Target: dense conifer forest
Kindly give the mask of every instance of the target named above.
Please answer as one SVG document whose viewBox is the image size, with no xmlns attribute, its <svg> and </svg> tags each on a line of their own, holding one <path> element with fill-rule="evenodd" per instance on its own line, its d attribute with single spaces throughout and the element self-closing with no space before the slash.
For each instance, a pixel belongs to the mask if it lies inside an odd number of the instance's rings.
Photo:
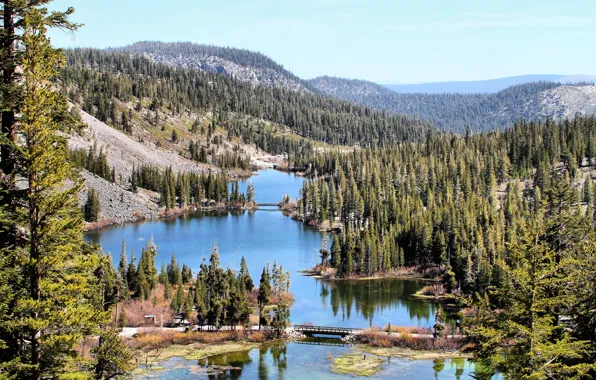
<svg viewBox="0 0 596 380">
<path fill-rule="evenodd" d="M 118 268 L 109 268 L 110 293 L 107 297 L 115 307 L 119 303 L 118 320 L 122 328 L 127 323 L 138 324 L 142 313 L 140 301 L 153 301 L 153 311 L 169 314 L 175 313 L 190 323 L 217 328 L 224 326 L 249 326 L 249 317 L 258 310 L 261 324 L 278 328 L 285 323 L 289 316 L 288 308 L 292 300 L 289 290 L 290 286 L 290 274 L 275 262 L 273 266 L 264 266 L 259 284 L 255 284 L 250 276 L 245 259 L 241 258 L 240 270 L 236 273 L 228 268 L 222 268 L 218 248 L 214 247 L 208 262 L 203 262 L 195 275 L 186 264 L 180 264 L 173 254 L 169 263 L 162 263 L 159 272 L 156 265 L 157 247 L 151 239 L 142 251 L 138 263 L 134 251 L 128 254 L 125 241 L 123 241 Z M 267 313 L 262 310 L 271 304 L 271 297 L 276 300 L 273 308 Z"/>
<path fill-rule="evenodd" d="M 154 104 L 167 106 L 174 116 L 191 111 L 214 111 L 219 114 L 238 113 L 289 127 L 291 131 L 303 137 L 331 144 L 344 145 L 386 146 L 396 142 L 417 140 L 423 137 L 430 126 L 409 118 L 317 95 L 302 95 L 288 90 L 255 86 L 219 75 L 190 69 L 180 69 L 154 63 L 143 57 L 120 53 L 89 49 L 76 49 L 66 51 L 68 62 L 60 77 L 60 82 L 66 90 L 69 98 L 102 121 L 109 120 L 113 99 L 126 102 L 148 98 L 153 100 Z M 288 144 L 282 140 L 282 146 Z M 236 131 L 239 137 L 242 132 Z"/>
<path fill-rule="evenodd" d="M 404 266 L 435 267 L 441 274 L 443 285 L 433 290 L 433 296 L 445 297 L 454 294 L 469 307 L 469 330 L 477 344 L 477 354 L 489 367 L 507 374 L 521 373 L 563 376 L 572 373 L 585 375 L 593 370 L 594 352 L 596 292 L 594 286 L 596 195 L 593 184 L 595 118 L 578 118 L 572 121 L 536 123 L 521 122 L 503 131 L 464 135 L 428 134 L 425 143 L 401 143 L 390 148 L 357 150 L 352 153 L 331 152 L 314 156 L 301 162 L 302 168 L 310 170 L 311 179 L 303 186 L 295 217 L 309 224 L 340 223 L 341 233 L 334 235 L 330 251 L 321 250 L 320 273 L 327 273 L 332 267 L 340 277 L 363 276 L 392 272 Z M 515 359 L 502 361 L 494 350 L 509 339 L 514 340 Z M 527 341 L 540 342 L 542 348 L 527 350 Z M 515 322 L 528 329 L 522 336 L 516 335 Z M 571 330 L 559 323 L 566 316 L 573 321 Z M 496 316 L 501 309 L 510 313 L 505 320 Z M 541 355 L 541 361 L 535 363 L 530 355 Z M 560 356 L 549 355 L 549 350 L 558 350 Z M 533 325 L 531 313 L 541 326 Z"/>
</svg>

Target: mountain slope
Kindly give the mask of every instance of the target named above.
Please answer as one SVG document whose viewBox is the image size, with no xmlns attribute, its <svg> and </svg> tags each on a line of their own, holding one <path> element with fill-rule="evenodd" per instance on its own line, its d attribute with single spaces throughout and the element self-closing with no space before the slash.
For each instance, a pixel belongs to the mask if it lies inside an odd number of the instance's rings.
<svg viewBox="0 0 596 380">
<path fill-rule="evenodd" d="M 400 115 L 391 114 L 351 103 L 315 94 L 299 93 L 281 88 L 269 88 L 231 79 L 224 75 L 156 63 L 142 56 L 88 49 L 66 50 L 68 65 L 62 72 L 61 79 L 71 101 L 102 121 L 121 126 L 119 114 L 132 112 L 132 108 L 144 110 L 135 118 L 164 138 L 168 136 L 169 124 L 178 119 L 188 120 L 187 128 L 191 127 L 193 115 L 210 113 L 211 124 L 220 126 L 222 132 L 231 137 L 239 138 L 246 143 L 257 143 L 262 150 L 277 154 L 284 152 L 294 155 L 301 153 L 304 138 L 334 145 L 385 145 L 403 141 L 413 141 L 422 138 L 430 128 L 428 124 Z"/>
<path fill-rule="evenodd" d="M 273 88 L 278 87 L 303 93 L 309 93 L 315 91 L 307 82 L 302 80 L 268 57 L 260 53 L 242 49 L 196 44 L 187 42 L 169 43 L 150 41 L 144 41 L 127 46 L 110 50 L 145 56 L 155 62 L 183 68 L 197 69 L 218 74 L 223 74 L 231 78 L 257 85 Z"/>
<path fill-rule="evenodd" d="M 475 81 L 458 81 L 412 84 L 388 84 L 384 86 L 394 91 L 400 93 L 459 93 L 463 94 L 468 93 L 495 93 L 515 85 L 541 81 L 558 82 L 565 84 L 583 82 L 592 82 L 596 81 L 596 76 L 586 75 L 573 75 L 569 76 L 559 75 L 526 75 Z"/>
<path fill-rule="evenodd" d="M 586 85 L 578 86 L 564 86 L 558 83 L 548 82 L 527 83 L 510 87 L 497 93 L 490 94 L 399 94 L 372 82 L 329 77 L 321 77 L 311 80 L 311 84 L 327 95 L 378 109 L 384 109 L 392 112 L 420 118 L 442 129 L 463 132 L 468 125 L 475 130 L 493 130 L 512 125 L 515 121 L 523 118 L 531 120 L 543 120 L 549 117 L 555 119 L 572 117 L 576 114 L 596 114 L 594 104 L 596 100 L 595 87 Z"/>
</svg>

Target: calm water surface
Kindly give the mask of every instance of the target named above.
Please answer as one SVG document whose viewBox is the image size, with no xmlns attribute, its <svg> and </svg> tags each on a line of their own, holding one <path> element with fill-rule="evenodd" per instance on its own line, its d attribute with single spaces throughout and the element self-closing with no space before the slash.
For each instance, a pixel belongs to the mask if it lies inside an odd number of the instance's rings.
<svg viewBox="0 0 596 380">
<path fill-rule="evenodd" d="M 347 347 L 321 346 L 307 345 L 296 342 L 279 342 L 244 352 L 212 356 L 204 360 L 192 361 L 181 358 L 171 358 L 160 363 L 164 370 L 143 375 L 138 375 L 137 379 L 202 379 L 294 379 L 298 380 L 337 379 L 355 377 L 351 375 L 341 375 L 330 372 L 333 358 L 347 353 L 351 350 Z M 474 370 L 472 364 L 463 359 L 445 360 L 413 360 L 398 358 L 387 358 L 381 369 L 374 377 L 389 379 L 471 379 L 470 373 Z M 229 366 L 225 372 L 216 374 L 206 372 L 206 366 Z"/>
<path fill-rule="evenodd" d="M 101 243 L 104 250 L 111 252 L 116 263 L 119 259 L 122 239 L 126 239 L 129 256 L 131 247 L 135 249 L 137 260 L 147 240 L 153 238 L 158 247 L 156 262 L 159 268 L 162 261 L 168 263 L 173 252 L 179 262 L 188 264 L 195 273 L 204 258 L 208 259 L 213 246 L 218 244 L 222 265 L 238 270 L 241 257 L 245 257 L 254 281 L 258 283 L 263 266 L 276 260 L 291 274 L 291 290 L 295 298 L 291 311 L 291 321 L 295 324 L 310 322 L 316 325 L 357 327 L 393 325 L 412 326 L 432 326 L 436 309 L 433 304 L 411 297 L 413 293 L 425 285 L 423 281 L 393 279 L 325 282 L 302 276 L 297 271 L 314 266 L 322 241 L 322 234 L 316 230 L 294 221 L 280 212 L 259 210 L 250 212 L 204 212 L 172 219 L 130 224 L 87 233 L 85 238 Z M 250 178 L 255 187 L 256 201 L 260 203 L 279 202 L 285 193 L 296 199 L 305 178 L 272 170 L 266 170 Z M 240 182 L 240 190 L 245 191 L 249 180 Z"/>
</svg>

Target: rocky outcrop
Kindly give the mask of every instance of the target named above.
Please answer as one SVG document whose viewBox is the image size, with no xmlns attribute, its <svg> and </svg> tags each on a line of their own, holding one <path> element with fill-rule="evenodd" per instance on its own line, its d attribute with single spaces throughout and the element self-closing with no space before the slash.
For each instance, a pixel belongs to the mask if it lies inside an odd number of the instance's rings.
<svg viewBox="0 0 596 380">
<path fill-rule="evenodd" d="M 583 115 L 596 115 L 596 86 L 562 86 L 557 88 L 545 91 L 540 94 L 538 100 L 538 112 L 550 117 L 559 119 L 572 118 L 578 114 Z"/>
<path fill-rule="evenodd" d="M 115 168 L 117 177 L 122 176 L 127 182 L 132 172 L 133 166 L 150 165 L 165 168 L 169 166 L 176 172 L 183 171 L 199 171 L 204 172 L 209 170 L 210 166 L 192 161 L 173 151 L 159 148 L 152 142 L 141 142 L 134 140 L 130 136 L 107 125 L 85 112 L 81 112 L 82 121 L 88 126 L 82 135 L 69 135 L 69 149 L 88 149 L 96 143 L 99 151 L 100 147 L 106 152 L 109 166 Z"/>
<path fill-rule="evenodd" d="M 310 93 L 311 91 L 306 88 L 298 81 L 292 79 L 275 70 L 267 68 L 263 69 L 249 66 L 243 66 L 219 57 L 203 55 L 184 56 L 180 55 L 176 56 L 163 55 L 152 53 L 145 53 L 144 56 L 158 63 L 167 64 L 173 66 L 200 70 L 224 75 L 241 81 L 272 88 L 279 87 L 293 91 L 303 93 Z"/>
<path fill-rule="evenodd" d="M 79 201 L 82 206 L 87 200 L 89 188 L 92 188 L 97 191 L 100 202 L 100 219 L 104 222 L 100 225 L 128 223 L 143 219 L 154 219 L 160 216 L 158 203 L 159 195 L 153 192 L 147 190 L 141 189 L 136 193 L 129 191 L 126 187 L 112 183 L 83 169 L 81 176 L 84 181 L 84 187 L 79 193 Z"/>
</svg>

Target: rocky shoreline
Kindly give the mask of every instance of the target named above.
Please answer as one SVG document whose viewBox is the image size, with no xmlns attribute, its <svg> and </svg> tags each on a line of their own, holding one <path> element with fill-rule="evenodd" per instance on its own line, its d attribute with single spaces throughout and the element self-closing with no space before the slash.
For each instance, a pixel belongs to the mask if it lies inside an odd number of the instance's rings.
<svg viewBox="0 0 596 380">
<path fill-rule="evenodd" d="M 205 207 L 193 206 L 187 206 L 180 208 L 175 208 L 167 211 L 159 206 L 159 193 L 140 188 L 137 193 L 132 192 L 120 185 L 112 183 L 83 169 L 81 176 L 85 183 L 84 187 L 79 193 L 79 202 L 81 206 L 85 204 L 88 196 L 88 189 L 92 188 L 97 192 L 100 202 L 100 219 L 96 222 L 86 222 L 83 227 L 84 231 L 98 230 L 106 227 L 150 220 L 173 218 L 186 214 L 199 211 L 219 211 L 252 210 L 256 209 L 256 203 L 244 205 L 214 204 Z"/>
</svg>

